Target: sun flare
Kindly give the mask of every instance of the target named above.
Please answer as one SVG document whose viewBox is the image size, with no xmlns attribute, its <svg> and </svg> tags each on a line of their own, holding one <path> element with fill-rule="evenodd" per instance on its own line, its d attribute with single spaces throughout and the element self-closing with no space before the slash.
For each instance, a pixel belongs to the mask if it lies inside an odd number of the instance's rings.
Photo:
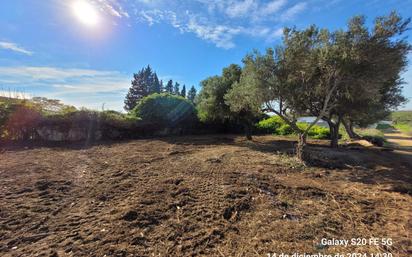
<svg viewBox="0 0 412 257">
<path fill-rule="evenodd" d="M 77 0 L 73 3 L 72 8 L 74 13 L 78 20 L 85 25 L 92 27 L 92 26 L 96 26 L 99 22 L 100 18 L 97 10 L 96 9 L 89 1 L 85 0 Z"/>
</svg>

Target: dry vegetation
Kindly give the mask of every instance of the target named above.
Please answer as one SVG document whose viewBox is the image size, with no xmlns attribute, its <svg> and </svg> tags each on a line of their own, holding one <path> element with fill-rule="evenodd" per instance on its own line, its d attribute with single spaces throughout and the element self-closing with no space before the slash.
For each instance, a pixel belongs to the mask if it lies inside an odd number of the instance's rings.
<svg viewBox="0 0 412 257">
<path fill-rule="evenodd" d="M 412 252 L 411 225 L 411 157 L 397 153 L 359 147 L 334 150 L 322 146 L 322 141 L 312 142 L 313 167 L 305 167 L 288 155 L 293 149 L 293 143 L 287 139 L 266 136 L 256 137 L 253 142 L 247 142 L 240 138 L 228 136 L 200 136 L 134 141 L 119 143 L 107 143 L 86 148 L 78 146 L 49 148 L 45 147 L 8 149 L 0 154 L 0 256 L 11 256 L 265 256 L 269 253 L 334 253 L 365 252 L 369 253 L 390 252 L 397 256 L 409 256 Z M 391 237 L 395 245 L 386 249 L 379 247 L 320 247 L 319 242 L 323 237 L 345 239 L 357 237 Z"/>
</svg>

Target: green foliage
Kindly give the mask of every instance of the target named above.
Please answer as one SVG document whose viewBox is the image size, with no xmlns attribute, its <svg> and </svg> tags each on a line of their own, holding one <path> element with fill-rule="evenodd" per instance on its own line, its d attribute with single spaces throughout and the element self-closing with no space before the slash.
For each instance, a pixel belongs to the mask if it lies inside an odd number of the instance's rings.
<svg viewBox="0 0 412 257">
<path fill-rule="evenodd" d="M 365 140 L 366 140 L 373 144 L 374 145 L 381 147 L 384 146 L 385 142 L 386 142 L 385 138 L 381 136 L 371 135 L 366 135 L 361 138 Z"/>
<path fill-rule="evenodd" d="M 196 120 L 196 110 L 193 105 L 190 101 L 180 96 L 173 95 L 165 93 L 159 94 L 155 93 L 142 99 L 140 103 L 132 110 L 131 115 L 141 118 L 142 121 L 157 124 L 164 127 L 173 127 L 185 125 L 189 125 L 193 124 Z"/>
<path fill-rule="evenodd" d="M 180 93 L 180 97 L 181 96 L 185 98 L 186 98 L 186 85 L 183 85 L 183 87 Z"/>
<path fill-rule="evenodd" d="M 178 95 L 180 95 L 180 84 L 177 82 L 175 82 L 174 89 L 173 90 L 173 94 Z"/>
<path fill-rule="evenodd" d="M 187 94 L 187 99 L 194 104 L 195 102 L 195 100 L 197 92 L 194 86 L 192 86 L 189 90 Z"/>
<path fill-rule="evenodd" d="M 391 129 L 394 127 L 389 124 L 385 124 L 379 123 L 378 125 L 377 123 L 376 129 L 381 130 L 386 130 Z"/>
<path fill-rule="evenodd" d="M 14 140 L 29 139 L 33 136 L 34 130 L 37 125 L 40 121 L 41 117 L 41 110 L 40 106 L 32 101 L 28 100 L 14 99 L 0 97 L 0 139 L 7 139 Z"/>
<path fill-rule="evenodd" d="M 226 99 L 232 111 L 260 109 L 267 112 L 272 112 L 282 117 L 293 129 L 297 133 L 304 134 L 309 133 L 308 128 L 304 131 L 298 126 L 297 117 L 304 115 L 319 117 L 328 122 L 330 129 L 331 145 L 336 147 L 339 136 L 338 130 L 342 119 L 348 119 L 352 124 L 365 125 L 375 122 L 385 116 L 391 110 L 405 102 L 401 89 L 402 82 L 399 75 L 406 66 L 408 53 L 412 48 L 403 36 L 410 21 L 409 19 L 404 20 L 394 12 L 385 17 L 378 17 L 375 21 L 375 25 L 371 30 L 366 26 L 364 17 L 358 16 L 350 20 L 347 29 L 331 31 L 313 26 L 303 30 L 285 28 L 282 45 L 272 49 L 268 49 L 264 55 L 256 51 L 245 56 L 243 60 L 244 65 L 239 82 L 234 84 L 227 94 Z"/>
<path fill-rule="evenodd" d="M 231 120 L 235 120 L 239 117 L 235 112 L 231 112 L 229 105 L 225 101 L 225 96 L 232 87 L 232 85 L 238 81 L 240 77 L 241 73 L 241 68 L 237 65 L 233 64 L 228 67 L 223 69 L 222 76 L 218 76 L 210 77 L 206 79 L 201 82 L 201 86 L 202 88 L 199 94 L 197 102 L 197 107 L 199 111 L 199 117 L 201 121 L 206 122 L 225 122 Z"/>
<path fill-rule="evenodd" d="M 287 124 L 278 116 L 272 116 L 272 117 L 259 121 L 256 125 L 256 127 L 260 132 L 265 133 L 270 133 L 277 134 L 278 129 L 282 126 Z"/>
<path fill-rule="evenodd" d="M 316 125 L 313 125 L 308 132 L 308 136 L 313 138 L 316 139 L 330 139 L 330 131 L 328 128 Z M 303 130 L 305 130 L 307 128 L 308 124 L 304 123 L 298 123 L 298 126 Z"/>
<path fill-rule="evenodd" d="M 363 137 L 365 136 L 369 136 L 384 137 L 384 133 L 381 131 L 375 128 L 359 128 L 361 129 L 356 129 L 356 131 L 359 135 Z"/>
<path fill-rule="evenodd" d="M 402 95 L 402 88 L 403 82 L 399 74 L 407 67 L 407 56 L 411 49 L 411 45 L 407 41 L 405 37 L 401 36 L 407 29 L 410 19 L 403 19 L 395 11 L 388 15 L 376 18 L 372 29 L 370 31 L 365 25 L 365 19 L 361 16 L 353 18 L 350 22 L 348 38 L 353 53 L 356 58 L 353 67 L 355 70 L 348 69 L 349 73 L 345 76 L 353 80 L 350 87 L 347 87 L 348 92 L 341 97 L 340 102 L 339 111 L 344 113 L 351 122 L 361 127 L 366 127 L 388 117 L 391 111 L 395 109 L 408 100 Z"/>
<path fill-rule="evenodd" d="M 291 126 L 286 123 L 283 119 L 278 116 L 272 116 L 272 117 L 262 120 L 256 124 L 256 128 L 263 133 L 269 133 L 277 135 L 286 135 L 295 134 L 295 133 Z M 330 134 L 329 129 L 321 126 L 315 125 L 308 132 L 308 136 L 317 139 L 326 139 L 330 138 Z M 297 123 L 298 127 L 302 130 L 307 130 L 305 129 L 310 125 L 306 123 Z"/>
<path fill-rule="evenodd" d="M 294 134 L 294 132 L 290 125 L 286 124 L 284 124 L 278 128 L 275 133 L 275 134 L 282 135 L 287 135 Z"/>
<path fill-rule="evenodd" d="M 142 69 L 138 73 L 133 75 L 132 85 L 129 90 L 124 102 L 125 104 L 124 108 L 128 111 L 132 110 L 138 103 L 142 98 L 154 93 L 161 93 L 161 84 L 158 78 L 156 73 L 152 70 L 150 66 L 146 66 L 148 67 Z"/>
<path fill-rule="evenodd" d="M 166 93 L 173 94 L 173 80 L 169 80 L 166 85 L 164 89 L 165 94 Z"/>
<path fill-rule="evenodd" d="M 395 128 L 399 130 L 404 133 L 409 134 L 407 135 L 412 135 L 412 123 L 399 123 L 395 125 Z"/>
<path fill-rule="evenodd" d="M 393 121 L 394 127 L 404 133 L 409 134 L 407 135 L 412 135 L 412 111 L 396 111 L 398 112 L 394 112 L 390 115 L 390 119 Z"/>
<path fill-rule="evenodd" d="M 412 111 L 396 111 L 398 112 L 393 112 L 390 116 L 390 118 L 393 122 L 395 124 L 412 124 Z"/>
<path fill-rule="evenodd" d="M 140 118 L 134 116 L 129 114 L 124 114 L 119 112 L 108 110 L 110 111 L 104 111 L 100 113 L 99 114 L 100 118 L 103 123 L 108 124 L 114 127 L 119 128 L 126 129 L 131 127 L 138 123 L 140 120 Z"/>
</svg>

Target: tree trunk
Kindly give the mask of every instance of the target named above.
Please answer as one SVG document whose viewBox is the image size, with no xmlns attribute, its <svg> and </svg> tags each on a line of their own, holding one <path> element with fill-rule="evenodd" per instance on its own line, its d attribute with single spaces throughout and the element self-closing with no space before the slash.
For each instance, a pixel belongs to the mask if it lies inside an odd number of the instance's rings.
<svg viewBox="0 0 412 257">
<path fill-rule="evenodd" d="M 330 129 L 330 146 L 333 148 L 338 148 L 339 135 L 340 119 L 335 123 L 330 120 L 327 121 Z"/>
<path fill-rule="evenodd" d="M 298 136 L 298 142 L 296 146 L 296 154 L 298 159 L 304 161 L 305 161 L 306 157 L 305 159 L 306 137 L 306 133 L 299 133 Z"/>
<path fill-rule="evenodd" d="M 353 125 L 351 121 L 349 120 L 342 120 L 342 122 L 348 135 L 349 135 L 350 139 L 359 139 L 360 137 L 359 135 L 355 133 L 353 129 Z"/>
<path fill-rule="evenodd" d="M 250 125 L 249 123 L 245 123 L 244 125 L 245 135 L 247 140 L 252 140 L 252 137 Z"/>
</svg>

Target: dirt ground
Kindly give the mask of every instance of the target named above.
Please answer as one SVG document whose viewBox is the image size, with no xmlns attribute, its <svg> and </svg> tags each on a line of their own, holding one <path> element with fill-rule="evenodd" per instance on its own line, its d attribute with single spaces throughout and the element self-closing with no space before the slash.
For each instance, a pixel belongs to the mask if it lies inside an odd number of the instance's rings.
<svg viewBox="0 0 412 257">
<path fill-rule="evenodd" d="M 291 157 L 293 143 L 290 139 L 268 136 L 255 137 L 253 142 L 244 141 L 242 137 L 211 135 L 116 142 L 110 142 L 88 147 L 83 146 L 10 148 L 0 152 L 0 256 L 267 256 L 274 253 L 303 254 L 391 253 L 395 256 L 412 256 L 412 250 L 412 191 L 412 164 L 410 156 L 377 148 L 366 148 L 354 146 L 331 150 L 322 141 L 312 142 L 310 152 L 313 159 L 313 166 L 304 166 Z M 320 244 L 322 238 L 333 239 L 372 238 L 392 238 L 393 245 L 372 245 L 328 246 Z"/>
<path fill-rule="evenodd" d="M 392 131 L 384 134 L 385 137 L 388 143 L 394 148 L 398 150 L 401 150 L 408 151 L 412 152 L 412 137 L 401 132 L 397 131 Z"/>
</svg>

